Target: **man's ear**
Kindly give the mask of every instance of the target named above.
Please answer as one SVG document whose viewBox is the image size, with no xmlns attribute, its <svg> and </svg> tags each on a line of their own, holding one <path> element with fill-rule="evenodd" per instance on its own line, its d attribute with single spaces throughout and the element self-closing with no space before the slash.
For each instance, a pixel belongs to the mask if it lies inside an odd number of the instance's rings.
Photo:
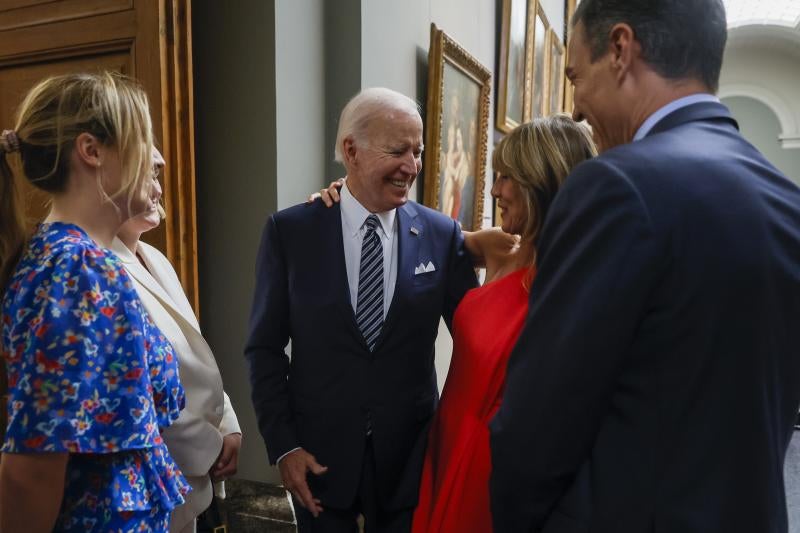
<svg viewBox="0 0 800 533">
<path fill-rule="evenodd" d="M 638 58 L 641 52 L 641 45 L 635 38 L 635 34 L 632 28 L 628 24 L 622 23 L 618 23 L 611 28 L 609 35 L 609 45 L 611 54 L 611 65 L 617 80 L 620 84 L 626 75 L 630 72 L 634 61 Z"/>
<path fill-rule="evenodd" d="M 356 164 L 358 150 L 355 142 L 352 136 L 348 136 L 343 140 L 342 153 L 344 158 L 344 162 L 351 166 Z"/>
<path fill-rule="evenodd" d="M 79 161 L 90 167 L 98 167 L 102 165 L 105 147 L 96 137 L 85 132 L 78 135 L 75 141 L 75 149 L 76 155 Z"/>
</svg>

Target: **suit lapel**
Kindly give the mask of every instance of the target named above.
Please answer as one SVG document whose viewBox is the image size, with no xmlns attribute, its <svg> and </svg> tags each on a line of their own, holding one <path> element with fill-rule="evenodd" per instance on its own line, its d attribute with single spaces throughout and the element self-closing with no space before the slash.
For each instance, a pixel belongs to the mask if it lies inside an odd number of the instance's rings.
<svg viewBox="0 0 800 533">
<path fill-rule="evenodd" d="M 375 347 L 376 352 L 397 321 L 398 309 L 401 304 L 401 299 L 413 291 L 414 272 L 419 254 L 420 241 L 424 235 L 424 229 L 412 203 L 407 203 L 397 209 L 397 224 L 398 230 L 395 238 L 398 238 L 397 278 L 391 304 Z"/>
<path fill-rule="evenodd" d="M 146 243 L 140 243 L 138 249 L 138 255 L 144 262 L 146 266 L 141 275 L 145 275 L 166 293 L 167 297 L 164 301 L 168 304 L 172 304 L 170 308 L 176 310 L 192 327 L 198 335 L 202 336 L 199 323 L 195 314 L 183 291 L 182 287 L 172 266 L 166 258 L 156 251 L 150 251 L 151 246 Z M 136 266 L 141 266 L 138 261 Z"/>
<path fill-rule="evenodd" d="M 343 317 L 346 326 L 353 336 L 355 340 L 359 343 L 368 351 L 366 343 L 357 324 L 350 297 L 350 291 L 345 260 L 341 212 L 339 203 L 330 208 L 321 205 L 321 219 L 319 248 L 322 252 L 321 257 L 330 259 L 320 261 L 320 267 L 325 271 L 321 274 L 320 279 L 328 278 L 332 280 L 331 285 L 334 291 L 334 297 L 342 312 L 339 314 Z"/>
<path fill-rule="evenodd" d="M 129 274 L 148 294 L 139 293 L 140 298 L 147 302 L 151 296 L 163 307 L 163 311 L 154 308 L 150 308 L 151 317 L 165 335 L 181 335 L 188 344 L 189 352 L 179 356 L 182 365 L 193 364 L 200 362 L 207 367 L 213 369 L 218 377 L 217 364 L 212 351 L 199 329 L 194 313 L 189 309 L 189 318 L 185 313 L 154 276 L 140 263 L 138 259 L 120 240 L 115 238 L 110 249 L 124 262 L 125 269 Z M 173 330 L 171 324 L 162 321 L 164 311 L 169 316 L 177 329 Z M 146 262 L 152 267 L 157 259 L 143 254 Z M 179 340 L 177 336 L 172 340 Z M 220 391 L 222 385 L 219 380 Z M 164 266 L 158 265 L 162 270 Z"/>
<path fill-rule="evenodd" d="M 182 311 L 164 289 L 140 262 L 137 258 L 119 239 L 115 238 L 111 248 L 124 264 L 127 272 L 149 292 L 159 300 L 159 301 L 175 320 L 189 325 L 192 329 L 197 330 L 195 324 L 185 318 Z"/>
</svg>

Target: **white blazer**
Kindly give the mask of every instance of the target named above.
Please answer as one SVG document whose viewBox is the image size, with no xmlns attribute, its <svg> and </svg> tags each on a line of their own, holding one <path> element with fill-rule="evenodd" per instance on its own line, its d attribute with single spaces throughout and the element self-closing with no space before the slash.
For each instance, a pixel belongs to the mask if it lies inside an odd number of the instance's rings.
<svg viewBox="0 0 800 533">
<path fill-rule="evenodd" d="M 180 380 L 185 390 L 186 404 L 179 417 L 162 435 L 170 453 L 194 490 L 188 495 L 186 503 L 174 509 L 169 531 L 180 531 L 191 523 L 197 515 L 207 508 L 213 495 L 213 489 L 208 473 L 221 451 L 223 435 L 241 432 L 229 398 L 224 392 L 220 372 L 210 347 L 202 336 L 198 322 L 173 268 L 166 257 L 157 249 L 143 242 L 138 244 L 138 252 L 146 264 L 146 269 L 120 239 L 115 238 L 111 248 L 124 264 L 147 311 L 156 325 L 170 342 L 177 353 Z"/>
</svg>

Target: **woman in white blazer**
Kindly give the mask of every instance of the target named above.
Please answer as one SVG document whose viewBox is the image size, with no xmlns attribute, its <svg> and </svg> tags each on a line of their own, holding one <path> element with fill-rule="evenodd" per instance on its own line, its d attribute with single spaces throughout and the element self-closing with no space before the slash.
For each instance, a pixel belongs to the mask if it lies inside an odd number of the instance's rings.
<svg viewBox="0 0 800 533">
<path fill-rule="evenodd" d="M 221 376 L 211 349 L 202 336 L 198 322 L 173 268 L 166 257 L 155 248 L 139 240 L 141 234 L 159 225 L 163 212 L 156 199 L 147 211 L 123 224 L 111 248 L 124 264 L 147 311 L 178 354 L 180 379 L 185 390 L 186 404 L 178 419 L 162 435 L 170 452 L 193 489 L 184 504 L 175 509 L 171 518 L 170 533 L 191 533 L 196 529 L 195 518 L 208 507 L 213 497 L 212 482 L 222 481 L 236 473 L 241 442 L 241 431 L 228 396 L 224 393 Z M 155 150 L 156 176 L 164 165 L 162 155 Z"/>
</svg>

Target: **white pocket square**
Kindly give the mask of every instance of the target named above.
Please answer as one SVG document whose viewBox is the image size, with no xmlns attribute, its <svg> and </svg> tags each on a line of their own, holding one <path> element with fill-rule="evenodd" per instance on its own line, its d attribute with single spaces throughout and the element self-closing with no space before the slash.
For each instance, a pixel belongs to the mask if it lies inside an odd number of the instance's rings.
<svg viewBox="0 0 800 533">
<path fill-rule="evenodd" d="M 430 261 L 425 265 L 424 263 L 420 263 L 420 265 L 415 268 L 414 274 L 417 275 L 425 273 L 434 272 L 436 269 L 432 262 Z"/>
</svg>

